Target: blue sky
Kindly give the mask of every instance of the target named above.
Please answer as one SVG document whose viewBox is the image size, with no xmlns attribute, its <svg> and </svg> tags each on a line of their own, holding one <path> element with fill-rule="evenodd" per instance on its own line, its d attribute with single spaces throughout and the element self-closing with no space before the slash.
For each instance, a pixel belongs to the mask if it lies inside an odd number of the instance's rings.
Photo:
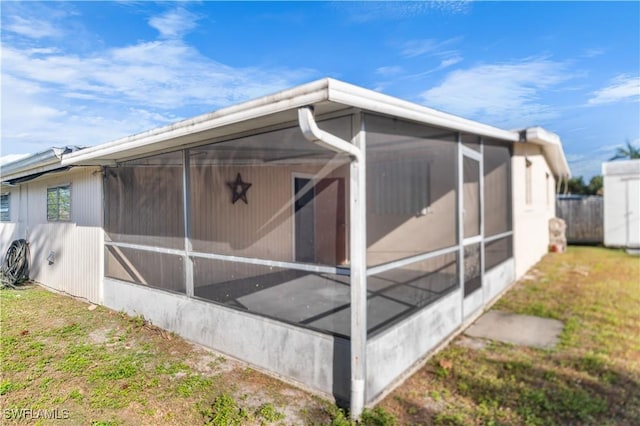
<svg viewBox="0 0 640 426">
<path fill-rule="evenodd" d="M 98 144 L 327 76 L 507 129 L 540 125 L 560 135 L 573 174 L 588 177 L 600 173 L 600 163 L 612 156 L 616 147 L 628 141 L 640 143 L 640 2 L 631 2 L 329 2 L 54 2 L 1 2 L 2 51 L 2 153 L 3 157 L 38 152 L 53 146 Z"/>
</svg>

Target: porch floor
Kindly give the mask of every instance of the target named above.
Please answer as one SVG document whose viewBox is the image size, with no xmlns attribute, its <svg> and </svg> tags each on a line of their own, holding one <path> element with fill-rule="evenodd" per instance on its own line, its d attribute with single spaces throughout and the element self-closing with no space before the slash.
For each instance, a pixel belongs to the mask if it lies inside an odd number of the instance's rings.
<svg viewBox="0 0 640 426">
<path fill-rule="evenodd" d="M 301 271 L 288 270 L 197 287 L 194 294 L 199 297 L 277 319 L 345 337 L 350 337 L 350 290 L 349 277 Z M 369 334 L 380 331 L 395 322 L 438 299 L 457 287 L 455 275 L 443 272 L 424 273 L 416 271 L 395 269 L 382 274 L 368 277 L 367 325 Z"/>
</svg>

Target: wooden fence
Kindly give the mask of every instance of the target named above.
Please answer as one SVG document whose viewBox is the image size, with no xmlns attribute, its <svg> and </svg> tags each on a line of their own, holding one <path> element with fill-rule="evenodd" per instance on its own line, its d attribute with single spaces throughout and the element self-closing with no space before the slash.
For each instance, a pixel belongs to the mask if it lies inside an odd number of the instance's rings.
<svg viewBox="0 0 640 426">
<path fill-rule="evenodd" d="M 556 200 L 556 216 L 566 221 L 567 228 L 566 232 L 567 244 L 600 244 L 604 241 L 603 218 L 603 196 L 587 196 L 569 195 L 565 196 L 559 195 Z"/>
</svg>

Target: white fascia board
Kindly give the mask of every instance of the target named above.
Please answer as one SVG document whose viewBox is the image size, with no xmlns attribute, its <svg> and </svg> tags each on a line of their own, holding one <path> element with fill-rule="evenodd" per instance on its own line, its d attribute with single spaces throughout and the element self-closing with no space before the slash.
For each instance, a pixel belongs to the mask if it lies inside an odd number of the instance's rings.
<svg viewBox="0 0 640 426">
<path fill-rule="evenodd" d="M 526 128 L 526 141 L 536 144 L 542 147 L 545 156 L 554 174 L 560 177 L 570 177 L 571 175 L 570 169 L 562 147 L 560 137 L 555 133 L 548 131 L 541 127 Z"/>
<path fill-rule="evenodd" d="M 384 114 L 445 128 L 513 142 L 518 141 L 518 135 L 512 132 L 443 112 L 384 94 L 329 78 L 329 100 L 335 102 L 370 111 Z"/>
<path fill-rule="evenodd" d="M 333 79 L 326 78 L 260 98 L 172 124 L 65 155 L 62 159 L 62 165 L 85 165 L 106 164 L 114 160 L 129 157 L 128 152 L 135 156 L 142 152 L 153 153 L 155 144 L 158 150 L 165 149 L 168 141 L 177 148 L 184 144 L 193 143 L 194 135 L 200 133 L 256 119 L 278 113 L 328 101 L 346 107 L 352 107 L 406 119 L 431 125 L 512 142 L 518 141 L 518 134 L 459 117 Z"/>
<path fill-rule="evenodd" d="M 327 100 L 327 79 L 323 79 L 247 102 L 225 108 L 166 126 L 79 151 L 63 156 L 62 165 L 93 164 L 101 158 L 108 158 L 121 152 L 126 156 L 125 151 L 139 148 L 168 140 L 177 140 L 188 135 L 253 119 L 287 110 L 294 110 L 299 107 L 309 105 Z"/>
</svg>

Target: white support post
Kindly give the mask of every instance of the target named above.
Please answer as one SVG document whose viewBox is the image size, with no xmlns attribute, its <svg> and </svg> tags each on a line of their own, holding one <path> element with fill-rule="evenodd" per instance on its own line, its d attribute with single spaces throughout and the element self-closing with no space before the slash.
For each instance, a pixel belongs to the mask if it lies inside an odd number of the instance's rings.
<svg viewBox="0 0 640 426">
<path fill-rule="evenodd" d="M 190 176 L 190 151 L 186 149 L 182 151 L 183 157 L 183 172 L 182 176 L 183 182 L 183 213 L 184 235 L 184 259 L 186 295 L 190 297 L 194 296 L 193 263 L 190 254 L 192 247 L 189 235 L 190 235 L 189 219 L 190 203 L 190 186 L 189 182 Z"/>
<path fill-rule="evenodd" d="M 334 135 L 319 129 L 315 121 L 312 106 L 298 108 L 298 117 L 301 130 L 306 139 L 335 152 L 346 153 L 351 157 L 349 199 L 350 197 L 350 258 L 351 274 L 350 303 L 351 308 L 350 337 L 351 368 L 350 387 L 350 415 L 352 419 L 358 420 L 364 408 L 366 375 L 367 313 L 366 229 L 366 194 L 365 151 L 365 131 L 361 113 L 354 114 L 352 120 L 352 127 L 355 131 L 351 142 L 340 139 Z"/>
<path fill-rule="evenodd" d="M 351 279 L 351 376 L 350 417 L 355 420 L 359 419 L 364 407 L 365 399 L 366 367 L 367 327 L 367 282 L 366 259 L 366 186 L 365 135 L 364 122 L 361 114 L 355 114 L 353 120 L 353 128 L 357 129 L 353 142 L 360 152 L 359 161 L 352 161 L 350 167 L 350 245 Z"/>
</svg>

